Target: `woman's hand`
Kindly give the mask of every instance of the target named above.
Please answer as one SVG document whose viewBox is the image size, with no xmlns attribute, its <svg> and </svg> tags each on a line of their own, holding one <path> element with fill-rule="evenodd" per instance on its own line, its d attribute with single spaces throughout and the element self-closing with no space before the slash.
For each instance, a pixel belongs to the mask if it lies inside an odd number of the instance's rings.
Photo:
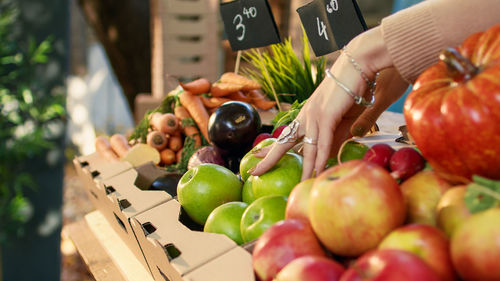
<svg viewBox="0 0 500 281">
<path fill-rule="evenodd" d="M 348 138 L 351 126 L 354 122 L 363 112 L 365 108 L 359 105 L 354 105 L 354 101 L 332 78 L 326 77 L 308 100 L 295 120 L 299 123 L 296 138 L 304 138 L 303 154 L 304 156 L 302 180 L 310 178 L 315 170 L 318 175 L 323 171 L 332 149 L 336 150 L 344 140 Z M 375 28 L 354 39 L 347 48 L 350 53 L 363 68 L 363 72 L 370 78 L 374 78 L 376 72 L 390 65 L 379 29 Z M 337 60 L 331 68 L 331 73 L 340 81 L 355 93 L 367 93 L 367 84 L 358 71 L 352 64 L 347 56 L 343 54 Z M 265 157 L 250 173 L 257 176 L 262 174 L 271 168 L 281 157 L 285 153 L 295 145 L 296 141 L 277 143 L 254 154 L 259 157 Z M 371 112 L 380 114 L 388 105 L 382 110 L 378 109 Z M 379 102 L 379 106 L 386 104 Z"/>
</svg>

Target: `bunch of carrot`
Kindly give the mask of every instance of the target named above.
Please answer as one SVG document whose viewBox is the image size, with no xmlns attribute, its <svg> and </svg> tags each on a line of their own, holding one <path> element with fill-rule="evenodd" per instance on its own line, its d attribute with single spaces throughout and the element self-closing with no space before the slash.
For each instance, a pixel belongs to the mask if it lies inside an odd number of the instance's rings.
<svg viewBox="0 0 500 281">
<path fill-rule="evenodd" d="M 248 103 L 261 110 L 268 110 L 272 108 L 276 105 L 276 102 L 268 99 L 261 89 L 261 85 L 255 81 L 238 74 L 231 72 L 227 72 L 222 75 L 218 81 L 211 83 L 207 78 L 201 78 L 185 84 L 181 83 L 181 87 L 187 92 L 195 96 L 198 96 L 206 110 L 209 114 L 215 111 L 219 106 L 228 101 L 234 100 Z"/>
<path fill-rule="evenodd" d="M 119 134 L 113 134 L 109 139 L 104 136 L 98 136 L 95 140 L 95 146 L 96 150 L 99 154 L 102 157 L 108 161 L 112 162 L 117 161 L 126 154 L 131 147 L 127 139 L 123 135 Z"/>
<path fill-rule="evenodd" d="M 159 151 L 161 160 L 159 165 L 171 165 L 179 162 L 182 156 L 184 141 L 185 136 L 189 136 L 194 138 L 199 137 L 199 133 L 196 127 L 186 126 L 183 125 L 182 121 L 184 117 L 180 115 L 172 113 L 166 113 L 154 112 L 149 115 L 149 119 L 150 129 L 147 138 L 146 143 Z M 199 145 L 201 145 L 201 141 L 200 139 Z"/>
</svg>

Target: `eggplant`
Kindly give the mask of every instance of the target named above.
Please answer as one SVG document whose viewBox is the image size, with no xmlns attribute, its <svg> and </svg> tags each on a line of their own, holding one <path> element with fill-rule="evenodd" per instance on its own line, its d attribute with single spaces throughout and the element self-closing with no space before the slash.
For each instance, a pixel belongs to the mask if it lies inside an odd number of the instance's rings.
<svg viewBox="0 0 500 281">
<path fill-rule="evenodd" d="M 182 174 L 176 173 L 170 173 L 165 175 L 164 175 L 157 178 L 151 185 L 150 189 L 153 190 L 162 190 L 166 192 L 172 196 L 172 197 L 176 197 L 177 195 L 177 185 L 179 181 L 182 176 Z"/>
<path fill-rule="evenodd" d="M 228 152 L 229 155 L 236 156 L 242 156 L 250 149 L 255 138 L 260 132 L 262 126 L 260 117 L 257 111 L 248 103 L 237 101 L 232 101 L 222 104 L 210 117 L 208 127 L 209 138 L 214 145 L 223 150 Z"/>
</svg>

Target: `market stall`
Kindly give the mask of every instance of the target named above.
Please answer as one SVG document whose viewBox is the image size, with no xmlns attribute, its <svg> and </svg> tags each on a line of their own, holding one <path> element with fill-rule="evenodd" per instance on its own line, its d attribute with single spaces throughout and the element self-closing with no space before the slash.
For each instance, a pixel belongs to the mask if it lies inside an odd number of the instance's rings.
<svg viewBox="0 0 500 281">
<path fill-rule="evenodd" d="M 169 20 L 198 19 L 204 28 L 214 23 L 214 8 L 219 10 L 231 48 L 237 55 L 235 69 L 218 74 L 187 71 L 189 64 L 205 63 L 203 52 L 195 61 L 180 61 L 157 66 L 163 79 L 172 79 L 171 72 L 180 71 L 168 84 L 162 80 L 153 91 L 168 92 L 154 95 L 155 105 L 145 111 L 131 134 L 96 138 L 96 153 L 76 157 L 73 162 L 96 211 L 87 215 L 84 221 L 66 227 L 65 232 L 74 242 L 96 277 L 103 280 L 355 280 L 364 276 L 387 280 L 498 280 L 500 251 L 497 241 L 500 236 L 500 179 L 498 110 L 499 106 L 498 73 L 500 26 L 472 35 L 460 46 L 451 46 L 440 54 L 438 63 L 429 67 L 419 75 L 412 92 L 406 100 L 403 114 L 383 112 L 369 133 L 362 137 L 345 136 L 337 151 L 329 155 L 325 170 L 304 179 L 302 175 L 310 158 L 308 145 L 317 146 L 319 141 L 300 131 L 302 112 L 319 90 L 323 81 L 341 93 L 359 115 L 366 108 L 377 108 L 375 96 L 378 72 L 367 75 L 356 59 L 344 48 L 343 55 L 354 74 L 366 81 L 366 95 L 359 96 L 335 76 L 341 75 L 330 68 L 323 56 L 343 48 L 367 27 L 356 1 L 313 1 L 296 10 L 304 26 L 300 56 L 289 39 L 282 40 L 268 2 L 239 0 L 195 9 L 200 17 L 184 16 L 185 9 L 171 9 L 168 13 L 179 13 L 180 18 L 169 14 L 162 32 L 177 34 L 183 27 L 177 23 L 170 23 L 175 29 L 169 31 Z M 255 169 L 270 158 L 260 154 L 272 147 L 270 154 L 277 155 L 280 146 L 285 148 L 270 168 L 258 175 Z M 198 44 L 208 53 L 211 41 L 202 39 Z M 203 36 L 198 28 L 188 28 L 191 37 Z M 191 44 L 185 51 L 200 51 Z M 159 31 L 158 42 L 164 42 Z"/>
</svg>

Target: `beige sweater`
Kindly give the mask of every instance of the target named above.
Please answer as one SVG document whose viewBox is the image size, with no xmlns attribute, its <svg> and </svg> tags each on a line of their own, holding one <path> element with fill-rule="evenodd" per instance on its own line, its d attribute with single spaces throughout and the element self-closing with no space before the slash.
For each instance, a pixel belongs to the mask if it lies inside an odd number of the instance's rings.
<svg viewBox="0 0 500 281">
<path fill-rule="evenodd" d="M 404 79 L 412 83 L 424 69 L 437 62 L 439 53 L 444 48 L 457 46 L 469 35 L 476 32 L 483 31 L 496 24 L 500 24 L 500 0 L 427 0 L 382 19 L 381 27 L 385 43 L 395 66 Z"/>
</svg>

